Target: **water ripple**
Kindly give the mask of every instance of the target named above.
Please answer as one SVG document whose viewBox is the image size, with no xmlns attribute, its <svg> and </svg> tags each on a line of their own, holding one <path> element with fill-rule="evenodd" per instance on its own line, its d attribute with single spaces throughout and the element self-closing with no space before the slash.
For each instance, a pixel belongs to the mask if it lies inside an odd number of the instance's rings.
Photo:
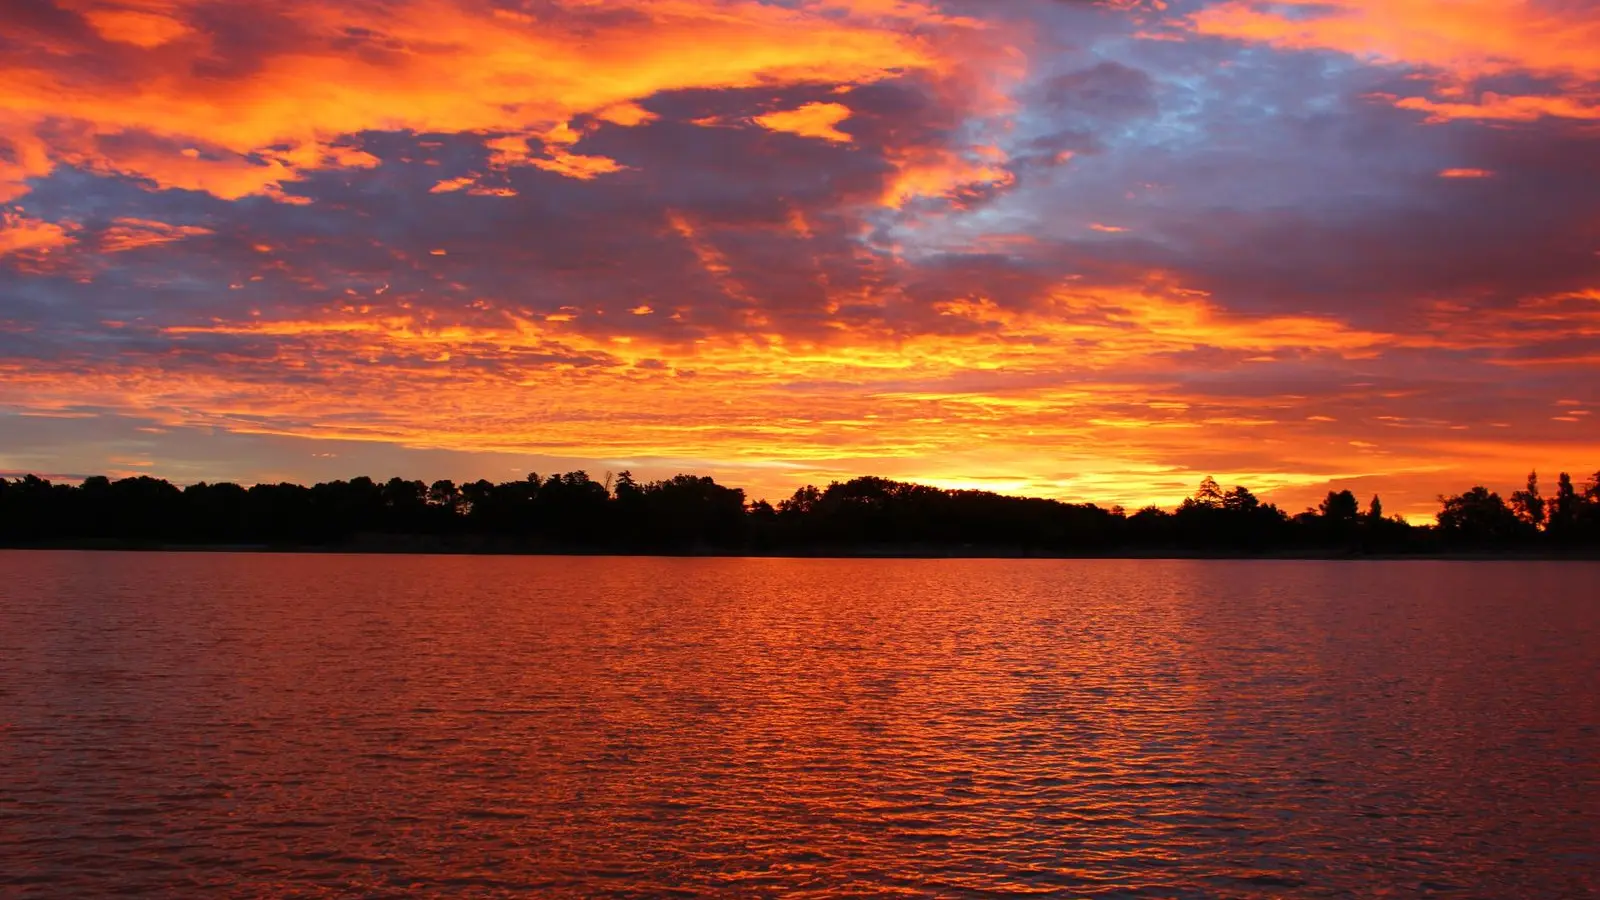
<svg viewBox="0 0 1600 900">
<path fill-rule="evenodd" d="M 1600 566 L 1573 564 L 1077 561 L 835 561 L 0 553 L 0 896 L 78 897 L 123 893 L 236 896 L 836 897 L 1583 897 L 1600 893 Z"/>
</svg>

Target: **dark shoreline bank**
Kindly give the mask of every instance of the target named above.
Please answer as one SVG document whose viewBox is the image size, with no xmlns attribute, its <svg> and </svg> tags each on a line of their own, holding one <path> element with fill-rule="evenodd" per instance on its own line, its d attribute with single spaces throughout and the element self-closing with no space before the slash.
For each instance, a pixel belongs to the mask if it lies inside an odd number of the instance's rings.
<svg viewBox="0 0 1600 900">
<path fill-rule="evenodd" d="M 866 475 L 822 489 L 808 485 L 774 506 L 704 477 L 685 475 L 643 484 L 626 472 L 599 482 L 580 471 L 501 483 L 355 479 L 306 485 L 174 484 L 147 476 L 119 479 L 93 477 L 74 487 L 32 477 L 0 480 L 0 546 L 141 550 L 221 550 L 498 555 L 608 555 L 887 558 L 1488 559 L 1600 559 L 1600 474 L 1579 490 L 1565 474 L 1552 501 L 1541 498 L 1534 478 L 1508 502 L 1480 486 L 1442 501 L 1435 526 L 1416 526 L 1384 512 L 1377 496 L 1363 509 L 1351 491 L 1330 492 L 1318 508 L 1291 515 L 1240 486 L 1225 490 L 1210 477 L 1172 512 L 1152 506 L 1138 510 L 925 486 Z"/>
<path fill-rule="evenodd" d="M 1600 549 L 1576 548 L 1571 552 L 1554 552 L 1546 549 L 1397 553 L 1367 553 L 1341 548 L 1278 549 L 1259 552 L 1173 548 L 1120 548 L 1071 553 L 997 547 L 829 547 L 746 550 L 707 548 L 676 550 L 614 548 L 477 546 L 430 540 L 401 540 L 391 541 L 361 541 L 335 545 L 250 544 L 194 544 L 116 541 L 79 541 L 0 545 L 0 551 L 88 551 L 121 552 L 460 556 L 518 556 L 765 559 L 845 559 L 1146 560 L 1373 561 L 1549 561 L 1600 562 Z"/>
</svg>

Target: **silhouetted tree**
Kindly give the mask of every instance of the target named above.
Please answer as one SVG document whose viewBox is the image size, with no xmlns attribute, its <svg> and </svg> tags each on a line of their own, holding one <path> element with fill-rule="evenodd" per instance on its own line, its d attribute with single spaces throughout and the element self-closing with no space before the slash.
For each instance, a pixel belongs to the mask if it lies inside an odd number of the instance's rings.
<svg viewBox="0 0 1600 900">
<path fill-rule="evenodd" d="M 1241 486 L 1237 486 L 1223 496 L 1222 505 L 1223 509 L 1231 513 L 1240 514 L 1249 514 L 1260 508 L 1261 502 L 1251 491 Z"/>
<path fill-rule="evenodd" d="M 1155 547 L 1170 546 L 1175 539 L 1174 515 L 1156 506 L 1145 506 L 1126 519 L 1126 533 L 1128 542 L 1136 546 Z"/>
<path fill-rule="evenodd" d="M 1591 533 L 1600 532 L 1600 472 L 1596 472 L 1586 484 L 1582 502 L 1579 506 L 1579 513 L 1580 527 L 1587 529 Z"/>
<path fill-rule="evenodd" d="M 426 501 L 433 506 L 440 507 L 452 514 L 458 513 L 462 500 L 459 490 L 453 481 L 447 479 L 434 482 L 429 488 Z"/>
<path fill-rule="evenodd" d="M 1557 491 L 1550 508 L 1547 528 L 1551 534 L 1563 538 L 1569 538 L 1575 534 L 1579 527 L 1582 513 L 1582 501 L 1576 491 L 1569 474 L 1563 471 L 1559 476 Z"/>
<path fill-rule="evenodd" d="M 1438 527 L 1449 542 L 1462 544 L 1475 545 L 1511 543 L 1523 536 L 1528 528 L 1504 502 L 1500 496 L 1482 486 L 1476 486 L 1463 494 L 1453 497 L 1441 497 L 1442 508 L 1437 517 Z"/>
<path fill-rule="evenodd" d="M 1340 529 L 1352 528 L 1358 521 L 1360 512 L 1358 502 L 1352 491 L 1344 490 L 1337 492 L 1330 491 L 1319 506 L 1319 514 L 1331 525 Z"/>
<path fill-rule="evenodd" d="M 796 490 L 791 497 L 780 502 L 777 508 L 778 513 L 793 516 L 802 516 L 808 514 L 814 510 L 821 499 L 821 493 L 814 485 L 807 485 Z"/>
<path fill-rule="evenodd" d="M 1169 529 L 1172 538 L 1183 546 L 1242 548 L 1251 547 L 1264 548 L 1282 544 L 1285 539 L 1285 518 L 1277 507 L 1263 503 L 1247 488 L 1237 486 L 1224 493 L 1213 478 L 1206 477 L 1192 497 L 1186 498 L 1173 515 Z"/>
<path fill-rule="evenodd" d="M 492 509 L 495 486 L 484 478 L 465 484 L 460 487 L 461 507 L 463 513 L 472 523 L 481 522 L 486 503 Z"/>
<path fill-rule="evenodd" d="M 1540 493 L 1536 470 L 1528 475 L 1525 489 L 1514 492 L 1511 497 L 1511 506 L 1518 519 L 1531 528 L 1538 529 L 1544 527 L 1546 519 L 1546 504 Z"/>
</svg>

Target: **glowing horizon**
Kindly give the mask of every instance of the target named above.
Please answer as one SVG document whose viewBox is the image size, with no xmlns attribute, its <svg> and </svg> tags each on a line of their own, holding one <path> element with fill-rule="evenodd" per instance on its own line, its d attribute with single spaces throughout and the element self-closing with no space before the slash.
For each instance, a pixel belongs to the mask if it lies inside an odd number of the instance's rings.
<svg viewBox="0 0 1600 900">
<path fill-rule="evenodd" d="M 178 481 L 312 481 L 366 474 L 506 480 L 530 470 L 697 472 L 775 501 L 803 485 L 864 475 L 1135 507 L 1174 504 L 1208 474 L 1297 511 L 1332 488 L 1381 495 L 1388 512 L 1426 519 L 1440 493 L 1600 470 L 1600 56 L 1600 12 L 1552 0 L 1318 0 L 989 0 L 391 0 L 362 4 L 188 0 L 47 0 L 0 14 L 12 51 L 0 62 L 0 472 L 150 474 Z"/>
</svg>

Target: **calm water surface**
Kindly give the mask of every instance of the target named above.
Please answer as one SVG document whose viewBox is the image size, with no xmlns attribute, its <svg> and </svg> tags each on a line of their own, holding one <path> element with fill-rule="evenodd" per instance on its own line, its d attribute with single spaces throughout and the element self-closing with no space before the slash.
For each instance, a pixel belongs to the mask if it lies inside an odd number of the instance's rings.
<svg viewBox="0 0 1600 900">
<path fill-rule="evenodd" d="M 727 896 L 1584 897 L 1600 889 L 1600 565 L 1555 563 L 1107 561 L 840 561 L 308 556 L 0 552 L 0 895 L 380 896 L 384 895 Z"/>
</svg>

